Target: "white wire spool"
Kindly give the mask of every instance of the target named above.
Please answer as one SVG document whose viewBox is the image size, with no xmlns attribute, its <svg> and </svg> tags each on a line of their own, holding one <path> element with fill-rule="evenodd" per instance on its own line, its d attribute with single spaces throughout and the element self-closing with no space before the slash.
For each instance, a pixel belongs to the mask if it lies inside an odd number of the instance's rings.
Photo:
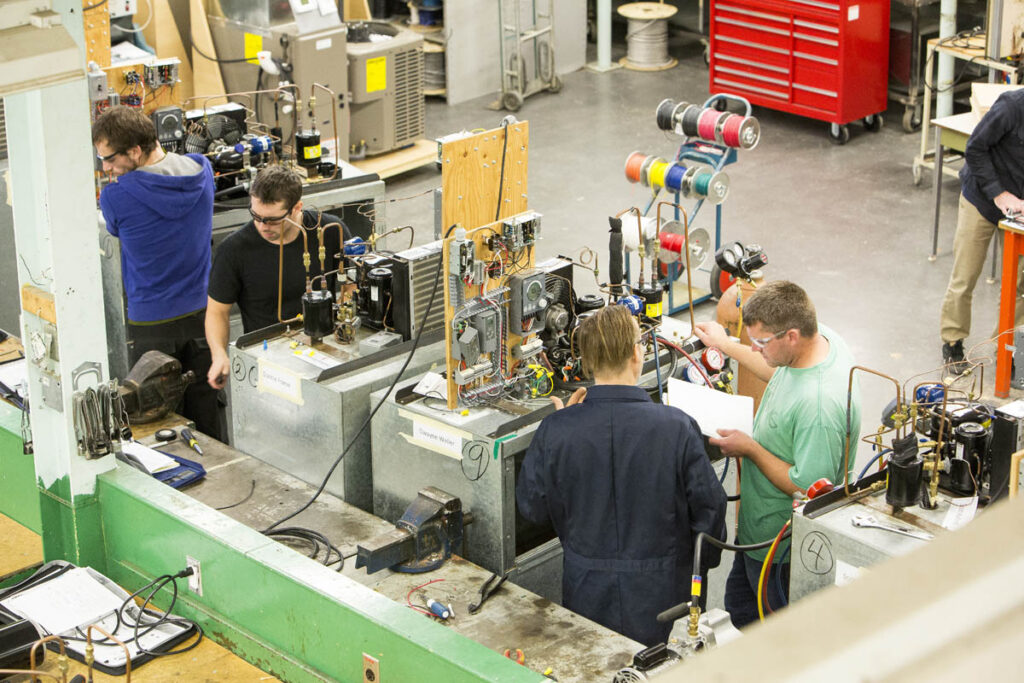
<svg viewBox="0 0 1024 683">
<path fill-rule="evenodd" d="M 657 2 L 633 2 L 618 7 L 618 13 L 628 20 L 627 36 L 627 55 L 619 60 L 622 65 L 630 69 L 644 71 L 654 71 L 665 70 L 676 66 L 677 60 L 668 55 L 668 19 L 678 11 L 675 6 Z"/>
</svg>

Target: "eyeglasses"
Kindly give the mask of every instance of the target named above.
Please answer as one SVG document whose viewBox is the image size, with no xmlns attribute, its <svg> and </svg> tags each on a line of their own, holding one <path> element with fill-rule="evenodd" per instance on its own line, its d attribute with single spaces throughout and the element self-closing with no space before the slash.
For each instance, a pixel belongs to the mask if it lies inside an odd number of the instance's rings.
<svg viewBox="0 0 1024 683">
<path fill-rule="evenodd" d="M 780 338 L 786 334 L 789 330 L 784 330 L 771 336 L 759 339 L 750 338 L 751 346 L 753 348 L 763 349 L 772 341 Z"/>
<path fill-rule="evenodd" d="M 105 156 L 97 154 L 97 158 L 102 162 L 108 163 L 116 156 L 123 153 L 118 151 L 117 151 Z"/>
<path fill-rule="evenodd" d="M 271 226 L 275 226 L 279 225 L 287 218 L 291 211 L 291 208 L 285 214 L 278 217 L 268 218 L 270 217 L 263 217 L 256 213 L 250 208 L 249 213 L 254 222 L 258 222 L 265 225 Z"/>
</svg>

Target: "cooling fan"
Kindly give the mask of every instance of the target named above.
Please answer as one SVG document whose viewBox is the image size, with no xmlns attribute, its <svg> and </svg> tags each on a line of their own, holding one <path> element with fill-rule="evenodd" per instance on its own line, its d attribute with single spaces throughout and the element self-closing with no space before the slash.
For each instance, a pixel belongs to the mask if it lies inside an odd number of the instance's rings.
<svg viewBox="0 0 1024 683">
<path fill-rule="evenodd" d="M 212 114 L 194 122 L 190 127 L 185 142 L 186 152 L 200 154 L 205 154 L 216 151 L 223 147 L 231 148 L 242 139 L 244 129 L 232 118 L 223 114 Z"/>
</svg>

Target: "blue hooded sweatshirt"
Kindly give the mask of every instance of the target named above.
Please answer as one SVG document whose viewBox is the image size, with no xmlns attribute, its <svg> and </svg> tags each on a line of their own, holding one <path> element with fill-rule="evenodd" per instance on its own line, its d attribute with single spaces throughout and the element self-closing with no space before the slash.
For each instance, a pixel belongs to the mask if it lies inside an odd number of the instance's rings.
<svg viewBox="0 0 1024 683">
<path fill-rule="evenodd" d="M 121 241 L 122 272 L 128 307 L 128 319 L 133 322 L 157 322 L 179 317 L 206 308 L 208 279 L 211 263 L 212 213 L 214 190 L 210 161 L 199 155 L 187 154 L 202 167 L 199 173 L 189 176 L 169 176 L 137 170 L 126 173 L 104 188 L 100 197 L 100 206 L 109 232 Z"/>
</svg>

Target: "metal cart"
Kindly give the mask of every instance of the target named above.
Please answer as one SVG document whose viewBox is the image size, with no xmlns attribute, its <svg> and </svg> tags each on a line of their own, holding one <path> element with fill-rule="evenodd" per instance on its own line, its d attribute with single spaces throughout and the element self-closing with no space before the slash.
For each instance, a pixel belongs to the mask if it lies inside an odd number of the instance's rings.
<svg viewBox="0 0 1024 683">
<path fill-rule="evenodd" d="M 508 111 L 518 111 L 525 98 L 544 90 L 559 92 L 562 83 L 556 73 L 554 41 L 554 0 L 499 0 L 500 50 L 500 62 L 502 77 L 501 105 Z M 530 20 L 528 26 L 524 27 L 524 4 Z M 528 55 L 524 49 L 526 44 L 532 44 L 532 54 Z M 529 56 L 532 68 L 528 69 L 527 56 Z"/>
</svg>

